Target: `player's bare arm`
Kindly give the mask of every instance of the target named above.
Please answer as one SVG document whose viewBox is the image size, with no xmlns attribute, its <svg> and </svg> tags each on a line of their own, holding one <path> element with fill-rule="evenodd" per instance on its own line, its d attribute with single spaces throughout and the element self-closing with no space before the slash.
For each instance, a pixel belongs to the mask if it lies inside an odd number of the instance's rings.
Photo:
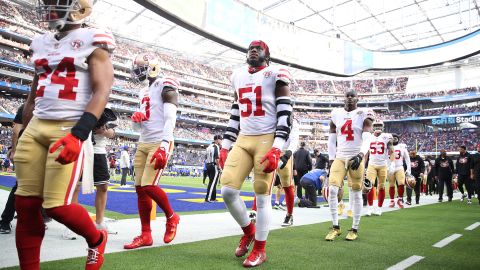
<svg viewBox="0 0 480 270">
<path fill-rule="evenodd" d="M 178 95 L 174 88 L 168 87 L 164 87 L 163 91 L 162 92 L 162 98 L 165 104 L 166 103 L 170 103 L 176 106 L 178 106 Z"/>
<path fill-rule="evenodd" d="M 112 86 L 114 77 L 113 72 L 113 66 L 110 59 L 109 55 L 107 51 L 103 49 L 95 49 L 87 60 L 88 61 L 93 94 L 91 100 L 87 105 L 85 111 L 91 113 L 96 116 L 99 120 L 108 101 Z"/>
<path fill-rule="evenodd" d="M 33 80 L 31 90 L 28 96 L 23 109 L 22 116 L 23 127 L 26 128 L 26 127 L 33 116 L 33 112 L 35 105 L 36 91 L 38 84 L 38 76 L 39 75 L 35 74 Z"/>
</svg>

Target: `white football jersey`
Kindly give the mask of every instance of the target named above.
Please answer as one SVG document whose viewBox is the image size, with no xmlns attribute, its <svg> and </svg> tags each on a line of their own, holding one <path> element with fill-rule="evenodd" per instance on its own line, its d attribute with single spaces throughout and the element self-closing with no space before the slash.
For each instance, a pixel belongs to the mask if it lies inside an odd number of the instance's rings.
<svg viewBox="0 0 480 270">
<path fill-rule="evenodd" d="M 248 68 L 244 67 L 237 70 L 232 74 L 231 79 L 232 86 L 238 98 L 239 111 L 240 115 L 240 134 L 247 135 L 259 135 L 273 133 L 275 132 L 277 122 L 276 111 L 276 103 L 275 90 L 277 81 L 282 81 L 289 85 L 291 80 L 291 76 L 287 69 L 274 66 L 268 66 L 263 69 L 252 74 L 248 73 Z"/>
<path fill-rule="evenodd" d="M 88 63 L 87 59 L 95 49 L 100 48 L 105 49 L 111 54 L 115 47 L 115 42 L 112 34 L 103 30 L 92 28 L 81 28 L 72 31 L 60 40 L 57 40 L 54 33 L 48 32 L 33 39 L 29 49 L 33 52 L 32 61 L 35 67 L 35 71 L 38 76 L 38 84 L 36 92 L 34 115 L 40 119 L 57 120 L 78 120 L 84 112 L 86 105 L 90 101 L 92 94 Z"/>
<path fill-rule="evenodd" d="M 331 120 L 336 127 L 337 139 L 336 158 L 341 159 L 345 159 L 353 157 L 360 153 L 362 142 L 363 124 L 365 119 L 369 118 L 373 119 L 374 115 L 372 110 L 369 110 L 358 108 L 352 111 L 348 112 L 343 108 L 337 108 L 332 110 L 331 116 Z"/>
<path fill-rule="evenodd" d="M 395 165 L 395 169 L 397 170 L 401 168 L 403 168 L 405 157 L 409 157 L 407 156 L 409 155 L 406 144 L 400 143 L 396 145 L 394 145 L 394 151 Z"/>
<path fill-rule="evenodd" d="M 169 77 L 159 78 L 148 87 L 143 88 L 140 92 L 139 98 L 140 100 L 140 112 L 144 113 L 147 118 L 147 120 L 140 123 L 141 127 L 139 142 L 158 142 L 162 141 L 165 121 L 164 120 L 164 103 L 162 97 L 162 92 L 165 87 L 171 87 L 178 93 L 179 82 L 175 78 Z"/>
<path fill-rule="evenodd" d="M 369 164 L 371 164 L 377 166 L 387 166 L 390 158 L 387 144 L 393 139 L 392 135 L 388 133 L 382 133 L 378 136 L 373 135 L 372 138 L 372 142 L 370 143 L 369 160 Z"/>
</svg>

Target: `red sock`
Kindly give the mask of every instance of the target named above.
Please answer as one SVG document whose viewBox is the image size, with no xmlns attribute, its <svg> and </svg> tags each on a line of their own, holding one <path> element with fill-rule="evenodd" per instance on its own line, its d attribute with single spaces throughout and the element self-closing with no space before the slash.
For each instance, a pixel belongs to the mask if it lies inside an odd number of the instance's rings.
<svg viewBox="0 0 480 270">
<path fill-rule="evenodd" d="M 426 191 L 426 184 L 422 184 L 422 191 L 420 192 L 425 193 Z"/>
<path fill-rule="evenodd" d="M 251 221 L 247 226 L 243 227 L 242 228 L 243 231 L 245 235 L 251 235 L 255 234 L 255 226 Z"/>
<path fill-rule="evenodd" d="M 145 190 L 145 191 L 148 196 L 156 202 L 163 211 L 165 214 L 166 218 L 170 218 L 174 213 L 174 212 L 171 207 L 167 196 L 163 189 L 162 190 L 159 186 L 155 186 L 151 185 L 149 186 L 145 186 L 141 188 Z"/>
<path fill-rule="evenodd" d="M 16 245 L 21 269 L 26 270 L 35 270 L 40 269 L 40 250 L 45 231 L 45 227 L 42 216 L 40 211 L 43 200 L 37 197 L 26 197 L 15 195 L 15 208 L 17 212 L 16 241 Z"/>
<path fill-rule="evenodd" d="M 290 187 L 284 187 L 285 195 L 286 207 L 287 205 L 287 211 L 288 215 L 292 215 L 293 214 L 294 200 L 294 187 L 292 186 L 288 186 Z"/>
<path fill-rule="evenodd" d="M 374 194 L 374 190 L 373 188 L 368 192 L 367 197 L 368 205 L 371 206 L 373 205 Z"/>
<path fill-rule="evenodd" d="M 254 244 L 253 250 L 265 252 L 266 241 L 262 241 L 256 240 L 255 239 Z"/>
<path fill-rule="evenodd" d="M 380 189 L 378 192 L 378 207 L 382 207 L 383 205 L 383 203 L 385 198 L 386 192 L 385 194 L 385 189 Z"/>
<path fill-rule="evenodd" d="M 403 198 L 404 190 L 404 185 L 399 185 L 398 188 L 398 196 L 399 198 Z"/>
<path fill-rule="evenodd" d="M 389 187 L 389 195 L 391 200 L 394 200 L 395 196 L 395 187 L 393 186 L 394 187 Z"/>
<path fill-rule="evenodd" d="M 145 233 L 151 233 L 150 221 L 150 217 L 152 208 L 152 200 L 147 194 L 141 186 L 136 186 L 137 200 L 138 208 L 141 224 L 141 228 L 142 234 Z"/>
<path fill-rule="evenodd" d="M 68 228 L 77 234 L 83 236 L 87 242 L 90 247 L 95 247 L 98 243 L 102 237 L 100 232 L 95 226 L 91 218 L 88 213 L 83 207 L 75 203 L 71 204 L 52 208 L 46 210 L 47 215 L 51 217 L 57 221 L 63 224 Z"/>
<path fill-rule="evenodd" d="M 253 211 L 257 211 L 256 201 L 256 197 L 254 194 L 254 198 L 252 208 Z"/>
</svg>

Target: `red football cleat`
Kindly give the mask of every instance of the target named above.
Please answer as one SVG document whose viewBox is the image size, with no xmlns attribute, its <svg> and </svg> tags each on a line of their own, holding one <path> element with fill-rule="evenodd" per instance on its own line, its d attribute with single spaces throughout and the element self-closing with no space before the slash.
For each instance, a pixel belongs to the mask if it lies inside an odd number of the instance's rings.
<svg viewBox="0 0 480 270">
<path fill-rule="evenodd" d="M 403 199 L 399 199 L 398 198 L 397 203 L 400 209 L 403 209 L 404 207 L 403 203 Z"/>
<path fill-rule="evenodd" d="M 395 207 L 395 203 L 394 200 L 391 200 L 389 206 L 389 208 L 394 208 Z"/>
<path fill-rule="evenodd" d="M 131 244 L 124 244 L 124 249 L 135 249 L 144 246 L 150 246 L 153 244 L 153 240 L 152 239 L 151 234 L 142 233 L 140 236 L 135 237 Z"/>
<path fill-rule="evenodd" d="M 174 240 L 177 230 L 177 226 L 180 220 L 180 217 L 175 213 L 174 212 L 173 216 L 168 219 L 167 220 L 166 225 L 166 229 L 164 237 L 164 243 L 169 243 Z"/>
<path fill-rule="evenodd" d="M 244 234 L 241 238 L 238 247 L 236 248 L 235 255 L 237 257 L 242 257 L 248 252 L 249 248 L 249 247 L 254 240 L 255 234 L 247 235 Z"/>
<path fill-rule="evenodd" d="M 265 251 L 261 251 L 253 250 L 243 263 L 243 266 L 246 267 L 255 267 L 260 265 L 267 260 L 266 252 Z"/>
<path fill-rule="evenodd" d="M 104 254 L 107 241 L 108 237 L 108 233 L 104 230 L 99 230 L 102 235 L 103 239 L 102 241 L 97 247 L 93 248 L 88 248 L 88 254 L 86 263 L 85 270 L 96 270 L 100 269 L 104 261 Z"/>
</svg>

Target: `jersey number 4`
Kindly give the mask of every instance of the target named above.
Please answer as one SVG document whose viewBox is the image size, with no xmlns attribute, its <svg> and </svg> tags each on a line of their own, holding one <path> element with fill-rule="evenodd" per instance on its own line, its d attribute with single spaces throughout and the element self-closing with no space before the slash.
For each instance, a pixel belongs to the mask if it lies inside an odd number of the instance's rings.
<svg viewBox="0 0 480 270">
<path fill-rule="evenodd" d="M 53 75 L 47 59 L 37 59 L 34 66 L 43 68 L 44 72 L 39 74 L 38 80 L 39 82 L 46 79 L 51 75 L 51 84 L 63 85 L 65 87 L 59 91 L 58 96 L 59 99 L 76 100 L 76 92 L 73 91 L 74 87 L 78 87 L 79 80 L 75 78 L 76 72 L 74 62 L 74 58 L 70 57 L 66 57 L 61 60 L 57 67 L 53 73 Z M 39 86 L 36 91 L 36 97 L 44 97 L 45 86 Z M 64 71 L 66 76 L 62 77 L 58 75 Z"/>
<path fill-rule="evenodd" d="M 352 120 L 350 119 L 349 118 L 341 128 L 341 133 L 342 135 L 346 135 L 346 141 L 353 141 L 354 139 L 354 135 L 353 137 L 354 131 L 352 127 Z"/>
<path fill-rule="evenodd" d="M 253 116 L 264 116 L 265 112 L 262 107 L 262 90 L 261 86 L 258 86 L 253 89 L 252 87 L 239 88 L 238 92 L 239 98 L 238 100 L 240 104 L 245 105 L 246 105 L 246 110 L 241 110 L 241 116 L 244 117 L 249 117 L 252 113 L 252 101 L 249 97 L 244 97 L 244 94 L 253 92 L 255 93 L 255 111 L 253 111 Z"/>
</svg>

